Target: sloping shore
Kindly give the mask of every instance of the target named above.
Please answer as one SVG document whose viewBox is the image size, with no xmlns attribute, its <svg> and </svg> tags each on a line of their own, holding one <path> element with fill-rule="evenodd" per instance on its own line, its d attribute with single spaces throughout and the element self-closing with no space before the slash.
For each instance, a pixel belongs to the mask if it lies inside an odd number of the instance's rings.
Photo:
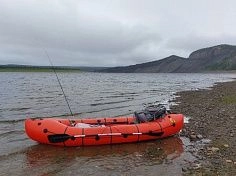
<svg viewBox="0 0 236 176">
<path fill-rule="evenodd" d="M 212 89 L 208 90 L 187 91 L 176 93 L 177 97 L 174 101 L 179 105 L 175 105 L 171 108 L 173 112 L 174 111 L 183 113 L 185 116 L 190 117 L 189 123 L 186 124 L 183 130 L 182 135 L 190 138 L 190 139 L 197 148 L 197 152 L 198 158 L 201 163 L 200 167 L 194 169 L 190 168 L 184 169 L 184 173 L 187 175 L 236 175 L 236 80 L 231 82 L 221 83 L 216 84 Z M 200 148 L 198 146 L 198 142 L 206 139 L 210 139 L 209 143 Z"/>
</svg>

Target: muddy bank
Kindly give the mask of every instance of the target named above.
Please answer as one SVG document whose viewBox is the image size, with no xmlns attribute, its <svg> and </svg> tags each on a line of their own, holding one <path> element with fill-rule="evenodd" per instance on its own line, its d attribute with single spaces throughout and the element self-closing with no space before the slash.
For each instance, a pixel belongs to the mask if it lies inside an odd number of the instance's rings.
<svg viewBox="0 0 236 176">
<path fill-rule="evenodd" d="M 233 82 L 221 83 L 216 84 L 211 90 L 206 90 L 186 91 L 178 93 L 175 102 L 179 104 L 171 107 L 172 111 L 183 113 L 185 116 L 190 117 L 189 123 L 186 124 L 181 135 L 189 137 L 193 144 L 197 148 L 196 154 L 200 163 L 199 167 L 194 169 L 190 167 L 183 168 L 183 172 L 187 175 L 236 175 L 236 81 Z M 210 141 L 202 147 L 198 145 L 200 141 L 204 141 L 206 139 L 210 139 Z"/>
</svg>

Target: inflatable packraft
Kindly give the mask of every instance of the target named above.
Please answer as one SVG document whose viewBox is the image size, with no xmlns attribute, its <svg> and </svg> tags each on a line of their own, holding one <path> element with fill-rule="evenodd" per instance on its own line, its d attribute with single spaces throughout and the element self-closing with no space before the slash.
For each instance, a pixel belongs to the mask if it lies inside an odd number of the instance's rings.
<svg viewBox="0 0 236 176">
<path fill-rule="evenodd" d="M 25 120 L 25 130 L 27 134 L 31 139 L 36 141 L 40 143 L 47 144 L 63 146 L 86 146 L 97 145 L 112 144 L 127 143 L 145 141 L 149 140 L 153 140 L 163 138 L 177 134 L 183 127 L 184 116 L 181 114 L 176 114 L 168 113 L 164 108 L 152 109 L 152 107 L 147 110 L 139 112 L 135 112 L 135 115 L 130 117 L 97 118 L 77 119 L 46 118 L 30 118 Z"/>
</svg>

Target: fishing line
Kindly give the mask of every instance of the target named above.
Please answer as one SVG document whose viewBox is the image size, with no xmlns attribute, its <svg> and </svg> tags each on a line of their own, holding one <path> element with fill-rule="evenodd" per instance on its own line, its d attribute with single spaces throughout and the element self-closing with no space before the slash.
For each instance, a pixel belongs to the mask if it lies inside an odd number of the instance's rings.
<svg viewBox="0 0 236 176">
<path fill-rule="evenodd" d="M 61 83 L 58 76 L 54 66 L 50 57 L 46 49 L 47 48 L 45 48 L 42 46 L 38 46 L 40 47 L 41 47 L 41 48 L 45 53 L 48 59 L 51 66 L 51 68 L 55 74 L 60 87 L 63 94 L 65 100 L 70 112 L 71 116 L 74 116 L 71 109 L 67 98 L 64 91 Z M 36 44 L 38 42 L 36 41 L 40 41 L 35 37 L 34 38 Z"/>
<path fill-rule="evenodd" d="M 50 57 L 46 49 L 44 47 L 43 49 L 50 63 L 51 67 L 55 74 L 60 87 L 62 92 L 64 96 L 64 98 L 66 102 L 70 112 L 71 116 L 73 116 L 72 110 L 71 109 L 67 98 L 64 91 L 61 83 L 58 76 L 54 66 Z"/>
</svg>

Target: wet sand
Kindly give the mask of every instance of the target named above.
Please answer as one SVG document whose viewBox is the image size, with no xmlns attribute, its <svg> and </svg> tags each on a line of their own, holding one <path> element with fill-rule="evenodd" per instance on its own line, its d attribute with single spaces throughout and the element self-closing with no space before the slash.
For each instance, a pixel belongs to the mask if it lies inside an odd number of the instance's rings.
<svg viewBox="0 0 236 176">
<path fill-rule="evenodd" d="M 182 170 L 185 175 L 236 175 L 236 81 L 232 81 L 234 82 L 218 83 L 209 90 L 186 91 L 175 94 L 178 96 L 174 101 L 178 104 L 171 107 L 172 111 L 181 113 L 190 118 L 189 123 L 185 125 L 181 135 L 189 138 L 193 143 L 195 150 L 191 151 L 198 159 L 198 163 L 197 167 L 191 167 L 191 165 L 186 165 Z M 202 142 L 207 144 L 203 146 L 199 146 L 199 142 Z"/>
</svg>

